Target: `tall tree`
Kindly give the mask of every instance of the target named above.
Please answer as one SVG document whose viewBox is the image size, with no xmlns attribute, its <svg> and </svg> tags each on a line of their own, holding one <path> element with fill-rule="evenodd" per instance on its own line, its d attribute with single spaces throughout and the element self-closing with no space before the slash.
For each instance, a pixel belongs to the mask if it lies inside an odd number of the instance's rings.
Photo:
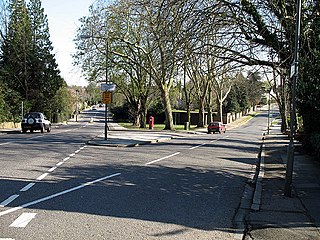
<svg viewBox="0 0 320 240">
<path fill-rule="evenodd" d="M 20 114 L 19 106 L 21 101 L 25 99 L 28 100 L 31 98 L 30 93 L 33 85 L 31 81 L 32 65 L 31 61 L 32 57 L 32 46 L 31 25 L 29 15 L 24 0 L 11 0 L 9 3 L 9 18 L 8 27 L 2 47 L 2 56 L 0 60 L 0 73 L 3 84 L 6 91 L 7 92 L 5 101 L 10 107 L 10 111 L 14 117 Z"/>
<path fill-rule="evenodd" d="M 32 48 L 33 52 L 32 67 L 32 79 L 36 82 L 32 89 L 33 94 L 33 109 L 37 106 L 38 110 L 51 111 L 51 100 L 56 94 L 58 90 L 62 87 L 63 81 L 60 75 L 60 71 L 58 70 L 58 66 L 56 62 L 55 57 L 52 53 L 53 48 L 51 43 L 47 18 L 41 5 L 41 0 L 30 0 L 28 6 L 29 13 L 30 17 L 32 34 L 32 41 L 33 45 Z"/>
</svg>

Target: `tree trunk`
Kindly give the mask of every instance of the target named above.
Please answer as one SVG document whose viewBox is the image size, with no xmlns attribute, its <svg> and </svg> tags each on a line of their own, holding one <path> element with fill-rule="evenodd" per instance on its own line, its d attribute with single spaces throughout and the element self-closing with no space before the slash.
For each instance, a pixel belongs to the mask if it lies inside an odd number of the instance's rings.
<svg viewBox="0 0 320 240">
<path fill-rule="evenodd" d="M 147 112 L 146 101 L 148 100 L 143 99 L 141 104 L 140 117 L 140 128 L 146 128 L 147 121 L 146 116 L 147 116 Z"/>
<path fill-rule="evenodd" d="M 204 127 L 204 101 L 200 100 L 202 101 L 199 101 L 199 119 L 197 127 Z"/>
<path fill-rule="evenodd" d="M 164 88 L 160 90 L 162 90 L 162 94 L 163 102 L 165 109 L 165 130 L 174 130 L 174 128 L 172 112 L 171 104 L 168 90 Z"/>
<path fill-rule="evenodd" d="M 135 103 L 134 108 L 134 112 L 133 116 L 134 114 L 133 118 L 134 116 L 133 126 L 138 127 L 140 126 L 141 122 L 141 113 L 140 115 L 141 109 L 141 101 L 139 100 Z"/>
<path fill-rule="evenodd" d="M 223 122 L 223 102 L 219 100 L 219 108 L 220 122 Z"/>
</svg>

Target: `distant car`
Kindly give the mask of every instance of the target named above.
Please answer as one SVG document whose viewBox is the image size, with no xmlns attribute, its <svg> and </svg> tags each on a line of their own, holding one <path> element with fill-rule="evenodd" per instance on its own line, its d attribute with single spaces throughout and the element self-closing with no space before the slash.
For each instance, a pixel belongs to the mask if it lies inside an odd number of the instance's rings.
<svg viewBox="0 0 320 240">
<path fill-rule="evenodd" d="M 221 122 L 213 122 L 209 123 L 207 130 L 208 130 L 208 134 L 212 133 L 213 132 L 225 133 L 226 132 L 226 128 L 224 124 Z"/>
<path fill-rule="evenodd" d="M 39 130 L 43 133 L 45 131 L 50 132 L 51 130 L 51 122 L 47 119 L 43 113 L 39 112 L 31 112 L 27 113 L 21 123 L 21 128 L 23 133 L 27 132 L 27 130 L 31 130 L 29 131 L 32 132 L 35 130 Z"/>
</svg>

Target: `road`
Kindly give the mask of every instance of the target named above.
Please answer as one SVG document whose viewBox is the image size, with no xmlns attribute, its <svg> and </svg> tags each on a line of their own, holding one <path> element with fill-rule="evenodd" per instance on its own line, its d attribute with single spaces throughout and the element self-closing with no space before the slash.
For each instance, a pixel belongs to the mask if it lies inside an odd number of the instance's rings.
<svg viewBox="0 0 320 240">
<path fill-rule="evenodd" d="M 261 113 L 245 125 L 222 134 L 186 134 L 167 142 L 128 148 L 118 148 L 86 145 L 89 139 L 103 132 L 105 124 L 98 119 L 104 115 L 101 110 L 87 112 L 78 118 L 80 122 L 61 126 L 48 133 L 20 134 L 16 133 L 0 135 L 0 239 L 148 239 L 241 239 L 235 228 L 234 218 L 238 210 L 245 186 L 254 173 L 262 134 L 267 125 L 267 114 Z M 96 121 L 89 123 L 89 117 L 93 117 Z"/>
</svg>

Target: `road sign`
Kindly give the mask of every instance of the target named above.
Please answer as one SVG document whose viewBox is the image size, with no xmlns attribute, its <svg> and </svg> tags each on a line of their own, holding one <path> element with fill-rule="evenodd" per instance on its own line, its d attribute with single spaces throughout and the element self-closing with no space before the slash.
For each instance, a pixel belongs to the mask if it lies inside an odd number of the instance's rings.
<svg viewBox="0 0 320 240">
<path fill-rule="evenodd" d="M 102 97 L 103 103 L 107 104 L 111 104 L 112 102 L 112 92 L 110 92 L 104 91 Z"/>
<path fill-rule="evenodd" d="M 115 91 L 116 85 L 114 84 L 101 83 L 101 91 L 104 92 L 106 91 L 111 92 Z"/>
</svg>

